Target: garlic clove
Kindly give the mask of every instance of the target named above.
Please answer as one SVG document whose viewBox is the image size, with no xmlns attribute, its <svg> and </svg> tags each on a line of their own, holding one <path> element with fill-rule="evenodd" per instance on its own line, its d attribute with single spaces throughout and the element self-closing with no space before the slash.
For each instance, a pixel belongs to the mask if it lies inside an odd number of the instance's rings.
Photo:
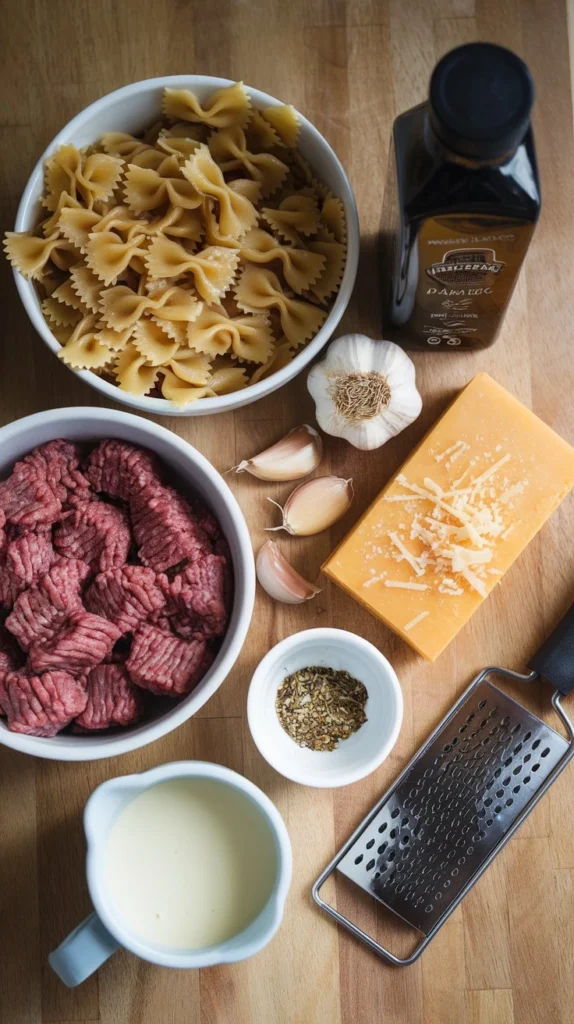
<svg viewBox="0 0 574 1024">
<path fill-rule="evenodd" d="M 256 562 L 256 571 L 259 582 L 268 595 L 280 602 L 290 604 L 301 604 L 317 595 L 321 590 L 298 574 L 284 557 L 275 542 L 268 540 L 259 551 Z"/>
<path fill-rule="evenodd" d="M 415 369 L 411 359 L 403 349 L 391 342 L 374 340 L 362 335 L 346 335 L 331 343 L 324 360 L 313 367 L 308 376 L 308 388 L 315 401 L 317 421 L 322 430 L 334 436 L 342 437 L 359 449 L 371 450 L 379 447 L 415 420 L 421 411 L 422 401 L 415 384 Z"/>
<path fill-rule="evenodd" d="M 333 476 L 325 476 L 316 478 L 298 486 L 291 494 L 283 508 L 271 499 L 267 499 L 279 507 L 282 513 L 283 521 L 281 526 L 268 529 L 275 530 L 285 529 L 288 533 L 298 536 L 310 536 L 329 528 L 347 511 L 351 504 L 354 496 L 351 478 L 347 480 Z"/>
<path fill-rule="evenodd" d="M 310 474 L 319 466 L 323 452 L 322 440 L 317 431 L 307 424 L 293 429 L 282 439 L 267 449 L 250 459 L 242 461 L 235 469 L 237 473 L 247 472 L 259 479 L 280 482 L 300 479 Z"/>
</svg>

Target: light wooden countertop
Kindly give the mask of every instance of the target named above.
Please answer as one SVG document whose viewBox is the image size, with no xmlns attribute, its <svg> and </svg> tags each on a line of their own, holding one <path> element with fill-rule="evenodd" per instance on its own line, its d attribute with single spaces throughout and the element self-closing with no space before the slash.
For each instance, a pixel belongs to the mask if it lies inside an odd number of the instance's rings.
<svg viewBox="0 0 574 1024">
<path fill-rule="evenodd" d="M 311 882 L 478 668 L 493 662 L 520 669 L 574 594 L 574 501 L 570 497 L 435 666 L 425 663 L 340 591 L 327 585 L 316 601 L 300 609 L 273 605 L 260 593 L 246 646 L 228 681 L 195 718 L 161 741 L 120 759 L 78 765 L 37 760 L 0 748 L 0 1020 L 5 1024 L 341 1024 L 571 1024 L 574 1018 L 574 772 L 564 774 L 414 967 L 397 971 L 380 962 L 312 906 Z M 424 99 L 431 69 L 446 49 L 481 38 L 506 44 L 525 58 L 537 80 L 536 131 L 544 195 L 543 216 L 498 343 L 484 354 L 422 354 L 416 360 L 424 414 L 405 433 L 376 453 L 358 453 L 343 443 L 329 442 L 327 467 L 356 481 L 355 508 L 329 536 L 284 542 L 284 549 L 303 573 L 314 579 L 323 558 L 459 388 L 478 370 L 486 370 L 570 441 L 574 441 L 572 331 L 574 284 L 574 149 L 566 9 L 563 0 L 164 0 L 5 1 L 0 70 L 0 206 L 3 229 L 12 227 L 19 194 L 40 152 L 65 122 L 96 97 L 132 80 L 170 73 L 201 72 L 243 80 L 293 103 L 327 136 L 345 165 L 357 194 L 362 230 L 362 258 L 355 295 L 342 327 L 380 335 L 380 304 L 375 253 L 390 130 L 395 114 Z M 47 967 L 46 955 L 88 911 L 81 812 L 89 793 L 104 779 L 184 757 L 218 761 L 246 774 L 270 795 L 285 818 L 294 846 L 294 877 L 283 927 L 271 945 L 251 962 L 194 972 L 163 971 L 120 952 L 77 991 L 66 990 Z M 364 782 L 337 791 L 316 791 L 285 782 L 262 761 L 251 740 L 245 718 L 246 692 L 254 666 L 274 641 L 315 624 L 348 627 L 377 644 L 395 665 L 404 689 L 405 715 L 401 738 L 387 763 Z M 29 324 L 18 299 L 9 267 L 1 260 L 2 332 L 0 347 L 0 414 L 2 423 L 47 407 L 105 404 L 52 357 Z M 166 421 L 224 470 L 313 414 L 302 377 L 266 400 L 224 417 Z M 261 485 L 245 476 L 231 481 L 259 548 L 268 519 L 264 495 L 283 496 L 288 489 Z M 372 910 L 363 920 L 387 936 Z"/>
</svg>

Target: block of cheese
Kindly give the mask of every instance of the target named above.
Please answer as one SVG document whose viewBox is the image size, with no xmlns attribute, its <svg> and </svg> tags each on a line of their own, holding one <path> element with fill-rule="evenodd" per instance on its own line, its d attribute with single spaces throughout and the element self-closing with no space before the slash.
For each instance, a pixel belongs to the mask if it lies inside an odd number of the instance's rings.
<svg viewBox="0 0 574 1024">
<path fill-rule="evenodd" d="M 435 660 L 498 582 L 574 484 L 574 449 L 487 374 L 480 373 L 466 386 L 323 566 L 324 572 L 429 660 Z"/>
</svg>

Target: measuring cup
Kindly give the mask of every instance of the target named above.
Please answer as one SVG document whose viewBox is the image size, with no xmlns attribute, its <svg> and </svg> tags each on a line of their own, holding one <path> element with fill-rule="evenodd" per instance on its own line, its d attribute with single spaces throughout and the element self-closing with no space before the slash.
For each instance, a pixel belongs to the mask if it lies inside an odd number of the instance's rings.
<svg viewBox="0 0 574 1024">
<path fill-rule="evenodd" d="M 78 985 L 93 973 L 121 946 L 143 959 L 156 964 L 173 968 L 195 968 L 240 961 L 257 953 L 272 939 L 281 922 L 292 873 L 292 857 L 290 841 L 284 822 L 272 802 L 258 787 L 234 771 L 212 763 L 188 761 L 166 764 L 143 773 L 115 778 L 100 785 L 89 798 L 84 813 L 84 826 L 87 842 L 87 879 L 89 891 L 95 910 L 64 939 L 60 946 L 49 955 L 49 963 L 57 975 L 69 988 Z M 130 801 L 150 787 L 168 780 L 198 778 L 212 780 L 237 791 L 256 805 L 273 837 L 276 851 L 276 876 L 267 902 L 259 914 L 241 932 L 218 944 L 203 948 L 187 950 L 153 945 L 133 933 L 117 911 L 111 899 L 106 882 L 104 852 L 109 831 L 119 814 Z"/>
</svg>

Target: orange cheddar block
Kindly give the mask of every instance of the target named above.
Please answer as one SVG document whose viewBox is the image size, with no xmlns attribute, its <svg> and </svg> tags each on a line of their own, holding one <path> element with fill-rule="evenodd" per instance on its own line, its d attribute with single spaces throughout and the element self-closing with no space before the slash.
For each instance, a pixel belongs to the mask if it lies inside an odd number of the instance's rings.
<svg viewBox="0 0 574 1024">
<path fill-rule="evenodd" d="M 434 661 L 466 622 L 574 485 L 574 449 L 488 375 L 481 372 L 466 386 L 323 566 L 323 571 L 425 657 Z"/>
</svg>

